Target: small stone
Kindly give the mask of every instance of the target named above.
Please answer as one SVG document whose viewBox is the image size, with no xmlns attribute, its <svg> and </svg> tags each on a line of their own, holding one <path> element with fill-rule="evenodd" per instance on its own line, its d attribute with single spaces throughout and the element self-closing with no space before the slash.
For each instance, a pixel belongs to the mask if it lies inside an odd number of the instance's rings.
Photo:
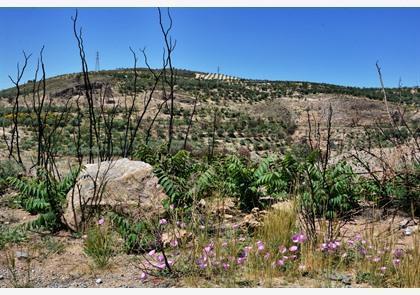
<svg viewBox="0 0 420 295">
<path fill-rule="evenodd" d="M 16 251 L 15 256 L 17 257 L 15 258 L 21 259 L 25 259 L 29 258 L 29 256 L 27 252 L 21 251 Z"/>
<path fill-rule="evenodd" d="M 0 275 L 0 280 L 3 280 L 4 278 L 4 276 L 2 275 Z"/>
<path fill-rule="evenodd" d="M 351 285 L 352 277 L 347 275 L 343 275 L 342 280 L 341 280 L 343 284 L 347 285 Z"/>
<path fill-rule="evenodd" d="M 97 280 L 96 278 L 96 284 L 102 284 L 102 279 L 98 278 Z"/>
<path fill-rule="evenodd" d="M 404 234 L 407 236 L 411 236 L 413 232 L 413 230 L 409 227 L 408 227 L 404 230 Z"/>
</svg>

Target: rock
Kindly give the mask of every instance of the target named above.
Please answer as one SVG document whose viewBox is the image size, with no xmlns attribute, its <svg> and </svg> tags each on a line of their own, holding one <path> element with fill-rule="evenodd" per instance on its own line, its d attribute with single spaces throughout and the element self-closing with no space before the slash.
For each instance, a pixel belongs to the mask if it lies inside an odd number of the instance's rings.
<svg viewBox="0 0 420 295">
<path fill-rule="evenodd" d="M 88 211 L 95 208 L 95 204 L 104 208 L 113 208 L 128 214 L 138 215 L 142 218 L 149 218 L 158 214 L 163 213 L 164 209 L 161 202 L 167 197 L 160 185 L 158 183 L 158 179 L 153 173 L 153 167 L 145 162 L 139 161 L 132 161 L 125 158 L 114 161 L 108 161 L 92 164 L 87 164 L 79 176 L 74 190 L 70 191 L 67 196 L 67 205 L 64 213 L 63 218 L 72 230 L 76 230 L 80 228 L 81 222 L 82 210 Z M 96 191 L 103 191 L 102 196 L 95 195 L 95 181 L 96 183 Z"/>
<path fill-rule="evenodd" d="M 408 228 L 405 228 L 404 233 L 405 236 L 411 236 L 413 232 L 413 231 L 410 227 L 406 227 Z"/>
<path fill-rule="evenodd" d="M 339 281 L 346 285 L 351 285 L 352 277 L 349 275 L 334 273 L 329 275 L 328 274 L 328 279 L 332 280 L 333 281 Z"/>
<path fill-rule="evenodd" d="M 97 280 L 96 278 L 96 284 L 102 284 L 102 279 L 98 278 Z"/>
<path fill-rule="evenodd" d="M 352 279 L 352 277 L 347 275 L 344 275 L 341 281 L 342 281 L 343 284 L 347 285 L 351 285 Z"/>
<path fill-rule="evenodd" d="M 0 280 L 3 280 L 4 278 L 4 276 L 2 275 L 0 275 Z"/>
<path fill-rule="evenodd" d="M 16 258 L 21 259 L 28 259 L 29 257 L 28 253 L 23 251 L 16 251 L 15 254 Z"/>
<path fill-rule="evenodd" d="M 404 235 L 406 236 L 410 236 L 414 233 L 418 231 L 418 226 L 408 226 L 410 227 L 406 227 L 404 231 Z"/>
</svg>

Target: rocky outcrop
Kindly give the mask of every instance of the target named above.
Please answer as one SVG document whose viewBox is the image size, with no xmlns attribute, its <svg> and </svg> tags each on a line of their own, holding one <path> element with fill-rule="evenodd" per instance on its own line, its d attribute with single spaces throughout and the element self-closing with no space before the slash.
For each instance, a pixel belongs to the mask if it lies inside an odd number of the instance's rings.
<svg viewBox="0 0 420 295">
<path fill-rule="evenodd" d="M 149 218 L 163 212 L 162 200 L 167 197 L 162 188 L 159 186 L 157 177 L 153 173 L 153 167 L 145 162 L 139 161 L 132 161 L 126 158 L 113 161 L 107 161 L 95 164 L 88 164 L 80 174 L 74 189 L 67 194 L 67 205 L 63 217 L 65 221 L 71 229 L 76 230 L 80 229 L 81 224 L 86 218 L 87 214 L 97 207 L 118 209 L 130 214 L 134 214 L 143 218 Z"/>
</svg>

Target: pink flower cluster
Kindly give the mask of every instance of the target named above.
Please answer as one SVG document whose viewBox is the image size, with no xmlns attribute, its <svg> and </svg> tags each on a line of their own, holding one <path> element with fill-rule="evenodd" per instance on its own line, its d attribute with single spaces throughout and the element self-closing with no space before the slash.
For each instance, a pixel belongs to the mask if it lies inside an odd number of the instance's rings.
<svg viewBox="0 0 420 295">
<path fill-rule="evenodd" d="M 338 251 L 340 246 L 341 246 L 341 242 L 336 240 L 332 240 L 334 241 L 331 241 L 324 243 L 321 244 L 321 250 L 324 252 L 329 252 L 329 253 Z"/>
<path fill-rule="evenodd" d="M 163 254 L 160 254 L 155 251 L 157 250 L 151 250 L 148 254 L 148 255 L 153 261 L 148 260 L 149 265 L 153 268 L 155 268 L 159 270 L 164 270 L 167 266 L 165 262 L 165 258 Z M 171 266 L 176 262 L 172 259 L 167 259 L 167 262 L 169 266 Z"/>
</svg>

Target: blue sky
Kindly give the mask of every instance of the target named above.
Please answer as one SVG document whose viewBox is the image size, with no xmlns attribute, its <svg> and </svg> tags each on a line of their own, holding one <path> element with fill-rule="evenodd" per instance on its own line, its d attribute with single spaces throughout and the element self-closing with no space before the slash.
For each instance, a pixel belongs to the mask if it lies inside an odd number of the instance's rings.
<svg viewBox="0 0 420 295">
<path fill-rule="evenodd" d="M 417 86 L 420 82 L 420 9 L 381 8 L 178 8 L 171 8 L 174 22 L 173 38 L 177 40 L 177 47 L 174 53 L 174 65 L 179 68 L 216 73 L 218 65 L 222 73 L 246 78 L 308 81 L 367 87 L 379 85 L 374 62 L 379 61 L 382 67 L 386 86 L 397 86 L 400 76 L 404 86 Z M 0 8 L 0 89 L 12 86 L 7 75 L 16 76 L 16 63 L 22 60 L 22 50 L 33 54 L 25 80 L 32 78 L 38 52 L 44 44 L 47 76 L 80 71 L 77 46 L 72 33 L 71 15 L 75 12 L 75 8 Z M 139 48 L 146 46 L 153 66 L 160 66 L 163 42 L 158 23 L 158 14 L 156 8 L 79 8 L 79 22 L 83 27 L 86 51 L 90 68 L 94 70 L 96 50 L 100 52 L 101 70 L 132 66 L 132 57 L 128 47 Z"/>
</svg>

